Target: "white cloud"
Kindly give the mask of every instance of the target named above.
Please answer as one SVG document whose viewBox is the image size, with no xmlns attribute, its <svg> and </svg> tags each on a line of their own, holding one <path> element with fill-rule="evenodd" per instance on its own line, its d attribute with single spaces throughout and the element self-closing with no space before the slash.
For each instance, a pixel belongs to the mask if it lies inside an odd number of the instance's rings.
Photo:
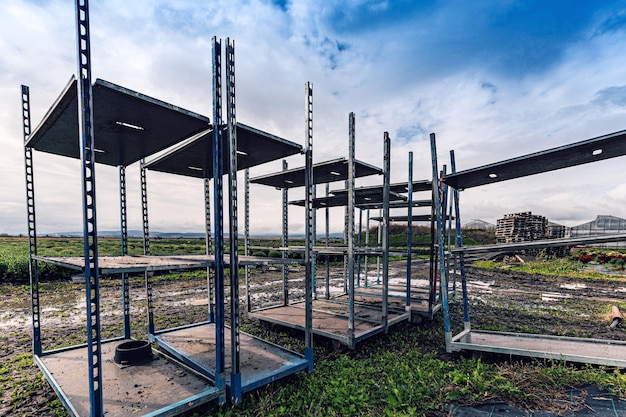
<svg viewBox="0 0 626 417">
<path fill-rule="evenodd" d="M 447 163 L 449 150 L 454 148 L 459 170 L 612 132 L 626 128 L 624 51 L 626 36 L 616 17 L 605 11 L 566 15 L 570 29 L 558 26 L 563 39 L 554 39 L 545 31 L 558 5 L 549 10 L 536 29 L 531 26 L 533 13 L 507 4 L 495 9 L 454 3 L 450 6 L 405 4 L 406 13 L 393 2 L 287 2 L 284 8 L 262 0 L 205 2 L 184 1 L 130 2 L 117 0 L 91 5 L 93 75 L 211 117 L 211 36 L 230 37 L 236 40 L 237 116 L 239 121 L 303 144 L 304 134 L 304 82 L 314 82 L 314 110 L 315 162 L 347 155 L 347 117 L 352 110 L 357 114 L 357 158 L 381 166 L 383 131 L 389 131 L 392 138 L 392 182 L 406 180 L 407 151 L 414 151 L 414 179 L 426 179 L 431 175 L 428 133 L 436 131 L 440 161 Z M 20 83 L 31 86 L 32 119 L 37 123 L 75 71 L 74 6 L 60 0 L 37 4 L 17 0 L 0 4 L 0 52 L 4 58 L 0 64 L 0 178 L 0 232 L 24 233 L 26 224 L 24 202 L 23 157 L 19 100 Z M 625 217 L 620 179 L 622 159 L 462 192 L 463 219 L 481 218 L 493 222 L 507 212 L 531 211 L 571 225 L 594 219 L 599 212 Z M 80 229 L 80 176 L 77 161 L 36 154 L 36 177 L 39 230 L 43 232 Z M 149 189 L 151 230 L 204 230 L 201 181 L 149 173 Z M 118 228 L 117 170 L 98 166 L 98 217 L 100 230 Z M 280 231 L 280 192 L 253 187 L 253 232 Z M 127 174 L 129 185 L 129 228 L 141 228 L 138 167 L 130 167 Z M 281 169 L 278 162 L 254 169 L 252 176 Z M 343 228 L 343 213 L 333 214 L 333 232 Z M 299 208 L 289 218 L 298 234 Z M 290 168 L 303 164 L 302 157 L 291 157 Z M 300 198 L 301 190 L 294 190 L 292 199 Z M 507 36 L 517 31 L 519 38 Z"/>
</svg>

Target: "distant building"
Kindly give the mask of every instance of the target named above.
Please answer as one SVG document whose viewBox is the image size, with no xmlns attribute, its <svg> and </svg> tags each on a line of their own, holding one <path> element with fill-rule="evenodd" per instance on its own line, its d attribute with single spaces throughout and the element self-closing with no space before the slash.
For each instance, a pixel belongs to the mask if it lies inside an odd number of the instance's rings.
<svg viewBox="0 0 626 417">
<path fill-rule="evenodd" d="M 576 237 L 597 236 L 602 235 L 626 233 L 626 219 L 621 218 L 609 215 L 598 215 L 595 220 L 576 226 L 570 228 L 568 232 L 571 237 Z M 608 243 L 593 245 L 595 246 L 613 248 L 626 248 L 626 242 L 611 242 L 613 243 Z"/>
<path fill-rule="evenodd" d="M 493 224 L 482 220 L 477 219 L 473 219 L 473 220 L 469 222 L 462 226 L 462 229 L 469 230 L 495 230 L 497 226 Z"/>
</svg>

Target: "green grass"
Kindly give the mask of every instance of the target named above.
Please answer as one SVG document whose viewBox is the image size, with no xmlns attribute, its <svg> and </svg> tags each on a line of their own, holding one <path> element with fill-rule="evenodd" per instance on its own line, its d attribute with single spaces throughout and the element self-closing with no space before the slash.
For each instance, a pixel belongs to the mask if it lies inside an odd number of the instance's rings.
<svg viewBox="0 0 626 417">
<path fill-rule="evenodd" d="M 435 411 L 443 411 L 447 403 L 473 404 L 496 400 L 504 401 L 528 411 L 537 411 L 565 401 L 570 387 L 593 384 L 621 396 L 626 395 L 626 377 L 621 371 L 591 366 L 576 366 L 558 361 L 489 362 L 478 357 L 464 357 L 443 352 L 444 341 L 442 319 L 438 318 L 426 327 L 404 322 L 395 326 L 387 333 L 364 341 L 357 349 L 340 355 L 320 343 L 315 346 L 315 369 L 313 373 L 301 372 L 246 394 L 240 407 L 209 405 L 195 411 L 196 416 L 344 416 L 348 415 L 371 416 L 420 416 Z M 17 352 L 4 358 L 0 366 L 0 396 L 10 396 L 10 403 L 16 412 L 37 392 L 46 389 L 51 399 L 47 405 L 54 416 L 67 416 L 61 404 L 36 369 L 30 353 Z M 576 261 L 567 259 L 531 262 L 507 268 L 526 273 L 592 278 L 603 275 L 582 270 L 583 265 Z M 296 351 L 303 350 L 302 334 L 283 330 L 261 330 L 256 323 L 243 320 L 242 329 Z M 82 241 L 78 239 L 42 239 L 39 243 L 40 254 L 48 256 L 78 256 L 82 250 Z M 183 239 L 169 240 L 151 241 L 152 253 L 204 253 L 203 240 Z M 0 238 L 0 265 L 6 265 L 27 259 L 26 239 Z M 179 274 L 155 276 L 154 280 L 204 280 L 205 271 L 192 271 Z M 119 254 L 118 242 L 114 239 L 100 239 L 100 254 Z M 65 346 L 85 338 L 83 332 L 76 330 L 64 336 L 64 341 L 54 341 L 53 347 Z M 179 318 L 157 316 L 159 328 L 180 325 Z M 144 317 L 133 323 L 133 334 L 145 333 L 146 323 Z M 63 284 L 43 283 L 40 289 L 44 291 L 63 291 Z M 0 287 L 0 293 L 18 289 L 28 294 L 28 285 Z M 132 240 L 129 245 L 132 253 L 142 253 L 141 240 Z M 473 265 L 495 269 L 504 266 L 500 263 L 480 261 Z M 102 331 L 107 336 L 121 333 L 121 324 Z M 494 319 L 493 330 L 503 330 L 500 321 Z M 529 327 L 515 331 L 534 331 Z"/>
<path fill-rule="evenodd" d="M 578 261 L 567 258 L 556 258 L 547 260 L 540 260 L 522 263 L 511 264 L 489 260 L 482 260 L 474 261 L 473 265 L 481 268 L 490 269 L 503 269 L 530 274 L 553 276 L 559 276 L 575 278 L 590 279 L 611 279 L 605 274 L 584 268 L 586 265 Z"/>
</svg>

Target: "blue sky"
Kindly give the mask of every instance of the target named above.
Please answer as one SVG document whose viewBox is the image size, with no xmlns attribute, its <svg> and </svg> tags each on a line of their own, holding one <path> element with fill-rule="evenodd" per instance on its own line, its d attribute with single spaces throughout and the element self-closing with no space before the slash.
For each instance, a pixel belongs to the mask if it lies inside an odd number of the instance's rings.
<svg viewBox="0 0 626 417">
<path fill-rule="evenodd" d="M 347 155 L 347 118 L 350 111 L 356 112 L 357 158 L 381 167 L 383 131 L 389 131 L 392 141 L 392 182 L 406 181 L 407 152 L 414 152 L 414 178 L 425 179 L 431 175 L 428 133 L 436 132 L 440 160 L 446 161 L 449 149 L 454 149 L 459 170 L 626 129 L 626 1 L 374 1 L 362 0 L 292 1 L 246 0 L 199 2 L 191 0 L 135 1 L 113 0 L 91 3 L 92 75 L 206 115 L 211 115 L 211 36 L 236 40 L 237 120 L 299 143 L 304 143 L 304 82 L 314 83 L 315 162 Z M 65 0 L 13 0 L 0 3 L 0 218 L 0 233 L 25 233 L 26 221 L 19 85 L 30 86 L 32 117 L 37 124 L 76 69 L 74 6 Z M 624 158 L 469 190 L 461 193 L 463 223 L 478 218 L 492 222 L 510 212 L 529 211 L 570 227 L 593 219 L 598 213 L 626 217 L 626 179 L 623 174 Z M 36 195 L 39 233 L 81 229 L 79 168 L 77 162 L 37 153 L 35 157 Z M 203 231 L 203 197 L 201 181 L 149 172 L 148 183 L 151 230 Z M 118 229 L 117 170 L 99 166 L 97 178 L 99 230 Z M 279 192 L 261 187 L 252 187 L 252 233 L 279 231 Z M 129 168 L 129 228 L 141 228 L 138 167 Z M 303 231 L 302 212 L 295 208 L 289 212 L 292 234 Z M 252 176 L 280 170 L 280 162 L 253 169 Z M 332 230 L 342 229 L 343 213 L 339 209 L 332 213 Z M 302 165 L 300 156 L 288 160 L 291 167 Z M 301 198 L 302 190 L 292 192 L 292 200 Z M 365 179 L 358 184 L 369 185 L 377 179 Z"/>
</svg>

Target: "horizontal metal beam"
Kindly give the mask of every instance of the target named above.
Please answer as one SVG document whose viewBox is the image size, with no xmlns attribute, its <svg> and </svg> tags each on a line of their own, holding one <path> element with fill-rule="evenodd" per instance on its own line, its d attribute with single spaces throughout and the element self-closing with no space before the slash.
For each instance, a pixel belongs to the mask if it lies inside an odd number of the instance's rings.
<svg viewBox="0 0 626 417">
<path fill-rule="evenodd" d="M 560 169 L 626 155 L 626 130 L 621 131 L 579 142 L 534 153 L 490 164 L 475 168 L 444 175 L 443 182 L 458 190 L 512 179 Z"/>
</svg>

